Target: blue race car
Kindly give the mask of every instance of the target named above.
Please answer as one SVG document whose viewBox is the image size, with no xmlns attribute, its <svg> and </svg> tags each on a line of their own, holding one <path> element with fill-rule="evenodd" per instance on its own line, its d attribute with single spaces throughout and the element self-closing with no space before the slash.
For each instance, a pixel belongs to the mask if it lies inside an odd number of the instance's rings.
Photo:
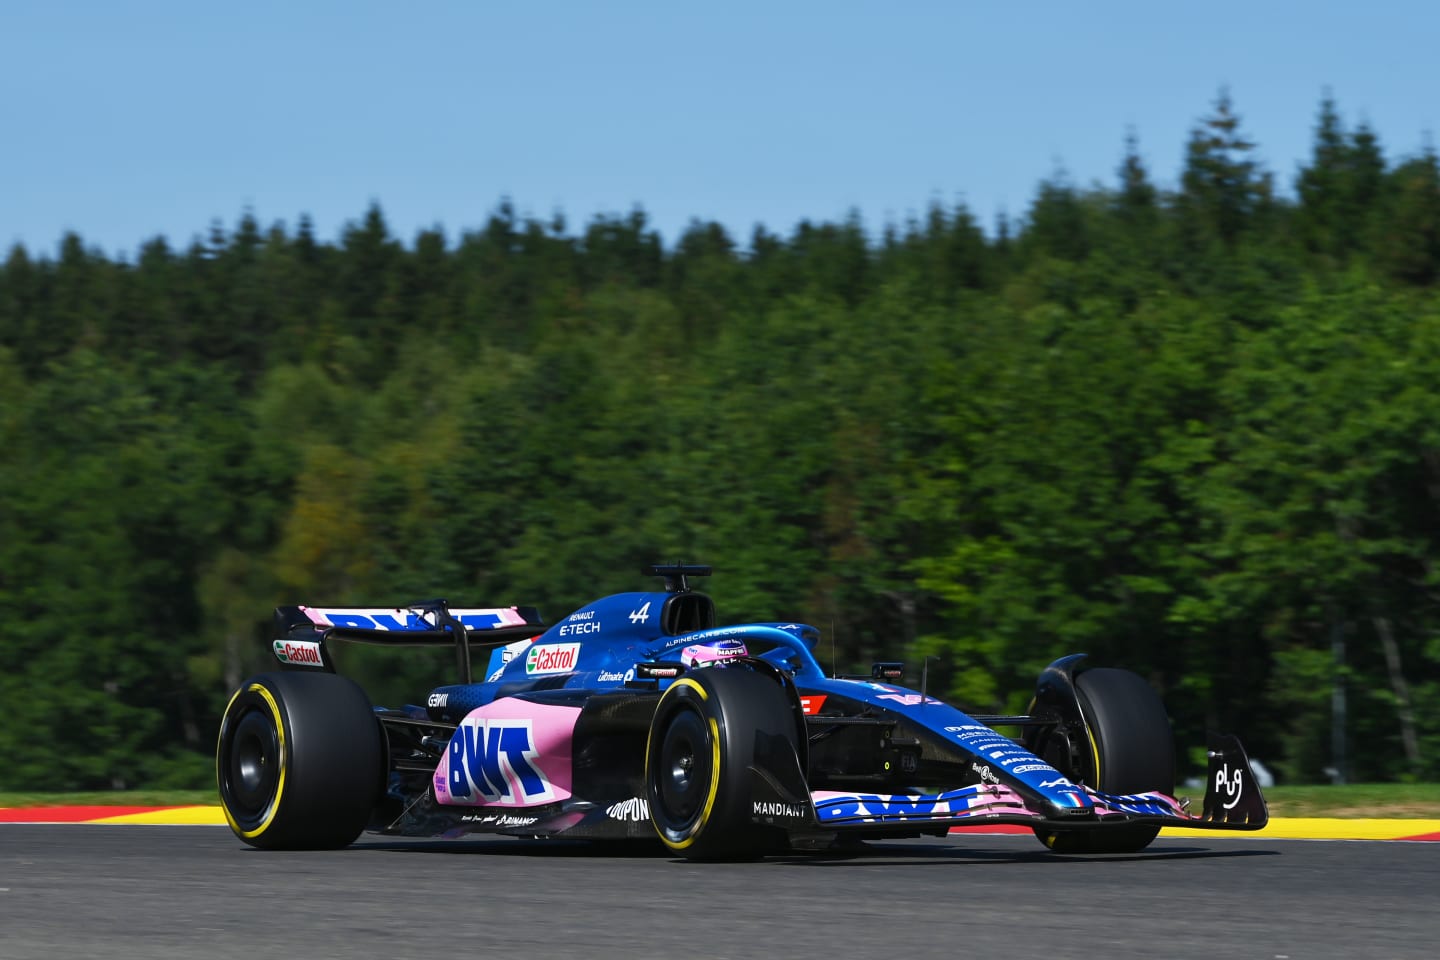
<svg viewBox="0 0 1440 960">
<path fill-rule="evenodd" d="M 678 856 L 702 860 L 748 859 L 837 839 L 942 836 L 955 827 L 980 824 L 1023 824 L 1056 853 L 1127 853 L 1144 849 L 1164 826 L 1258 831 L 1267 821 L 1266 805 L 1235 737 L 1211 737 L 1205 798 L 1198 814 L 1174 796 L 1174 746 L 1167 713 L 1150 686 L 1130 671 L 1088 666 L 1083 654 L 1064 657 L 1041 671 L 1030 710 L 1017 716 L 973 716 L 902 683 L 904 665 L 878 662 L 866 676 L 829 676 L 812 653 L 820 632 L 799 623 L 749 623 L 717 628 L 714 601 L 689 586 L 710 567 L 669 563 L 645 571 L 664 580 L 664 590 L 617 594 L 591 602 L 546 628 L 531 607 L 456 609 L 439 600 L 397 609 L 278 607 L 272 648 L 280 669 L 246 680 L 224 711 L 217 748 L 218 787 L 228 823 L 244 843 L 267 849 L 332 848 L 350 844 L 364 831 L 407 837 L 493 833 L 535 837 L 659 840 Z M 454 645 L 461 681 L 429 690 L 424 705 L 376 708 L 357 684 L 335 672 L 331 646 L 338 641 Z M 472 677 L 472 649 L 490 650 L 482 679 Z"/>
</svg>

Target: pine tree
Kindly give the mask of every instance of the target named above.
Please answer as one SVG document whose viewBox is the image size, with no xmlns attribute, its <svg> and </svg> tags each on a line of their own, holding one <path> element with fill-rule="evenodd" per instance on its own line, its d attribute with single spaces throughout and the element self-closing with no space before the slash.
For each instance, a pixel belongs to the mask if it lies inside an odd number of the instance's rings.
<svg viewBox="0 0 1440 960">
<path fill-rule="evenodd" d="M 1427 146 L 1421 155 L 1398 166 L 1390 176 L 1390 198 L 1386 229 L 1381 241 L 1380 257 L 1388 273 L 1400 281 L 1417 285 L 1431 285 L 1440 280 L 1440 161 L 1433 146 Z"/>
<path fill-rule="evenodd" d="M 1192 254 L 1216 239 L 1226 247 L 1233 247 L 1270 201 L 1272 192 L 1268 175 L 1262 170 L 1253 155 L 1255 144 L 1241 133 L 1241 118 L 1235 113 L 1229 91 L 1222 89 L 1216 101 L 1214 111 L 1193 130 L 1188 143 L 1177 208 Z"/>
<path fill-rule="evenodd" d="M 1369 249 L 1372 244 L 1373 224 L 1384 181 L 1384 160 L 1374 133 L 1364 124 L 1352 135 L 1347 134 L 1332 98 L 1328 94 L 1322 102 L 1316 125 L 1315 142 L 1311 164 L 1302 169 L 1297 180 L 1299 203 L 1295 218 L 1297 234 L 1308 251 L 1328 258 L 1332 266 L 1342 263 L 1355 253 Z"/>
<path fill-rule="evenodd" d="M 1120 188 L 1112 206 L 1124 225 L 1135 230 L 1144 230 L 1153 224 L 1157 209 L 1157 191 L 1151 181 L 1147 170 L 1139 153 L 1138 136 L 1132 128 L 1126 133 L 1124 157 L 1119 168 Z"/>
<path fill-rule="evenodd" d="M 1328 94 L 1322 102 L 1317 124 L 1311 165 L 1301 170 L 1297 183 L 1300 204 L 1296 219 L 1300 239 L 1310 251 L 1341 259 L 1348 245 L 1343 223 L 1344 217 L 1346 169 L 1349 161 L 1349 146 L 1333 99 Z"/>
</svg>

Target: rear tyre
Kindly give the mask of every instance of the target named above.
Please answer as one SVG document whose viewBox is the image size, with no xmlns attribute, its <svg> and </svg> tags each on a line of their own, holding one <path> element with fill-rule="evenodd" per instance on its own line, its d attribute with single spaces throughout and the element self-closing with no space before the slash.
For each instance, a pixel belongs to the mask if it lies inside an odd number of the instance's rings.
<svg viewBox="0 0 1440 960">
<path fill-rule="evenodd" d="M 1126 794 L 1158 791 L 1171 794 L 1174 788 L 1174 746 L 1168 715 L 1160 698 L 1140 676 L 1126 670 L 1099 668 L 1080 673 L 1074 682 L 1088 737 L 1081 731 L 1082 742 L 1071 752 L 1068 764 L 1049 753 L 1043 754 L 1072 779 L 1109 794 Z M 1134 826 L 1058 831 L 1035 828 L 1036 836 L 1054 852 L 1068 854 L 1131 853 L 1144 849 L 1158 836 L 1159 826 L 1140 824 Z"/>
<path fill-rule="evenodd" d="M 785 691 L 773 678 L 742 667 L 715 667 L 688 673 L 672 683 L 661 698 L 651 724 L 646 751 L 645 779 L 647 800 L 656 831 L 669 851 L 693 860 L 753 860 L 785 845 L 784 832 L 750 822 L 751 770 L 760 740 L 762 750 L 774 750 L 774 738 L 782 738 L 789 749 L 798 750 L 800 740 L 795 715 Z"/>
<path fill-rule="evenodd" d="M 264 849 L 327 849 L 343 847 L 354 841 L 366 826 L 379 793 L 383 771 L 382 733 L 367 696 L 352 680 L 329 673 L 280 672 L 252 677 L 234 694 L 223 715 L 217 748 L 217 779 L 222 806 L 231 829 L 245 844 Z"/>
</svg>

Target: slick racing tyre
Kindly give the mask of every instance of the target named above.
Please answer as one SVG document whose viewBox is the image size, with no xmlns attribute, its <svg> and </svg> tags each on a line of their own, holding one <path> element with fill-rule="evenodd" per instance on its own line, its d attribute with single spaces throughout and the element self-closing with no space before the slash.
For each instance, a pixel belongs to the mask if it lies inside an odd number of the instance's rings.
<svg viewBox="0 0 1440 960">
<path fill-rule="evenodd" d="M 799 752 L 800 732 L 787 692 L 770 676 L 739 666 L 698 669 L 674 681 L 662 696 L 652 720 L 646 750 L 645 774 L 646 794 L 653 823 L 664 844 L 675 854 L 694 860 L 753 860 L 785 844 L 784 832 L 751 822 L 751 769 L 758 747 L 767 752 L 787 749 Z"/>
<path fill-rule="evenodd" d="M 367 823 L 382 784 L 383 736 L 367 696 L 351 679 L 328 673 L 279 672 L 252 677 L 234 694 L 223 715 L 217 749 L 217 777 L 221 802 L 230 827 L 243 842 L 263 849 L 322 849 L 343 847 L 356 839 Z"/>
<path fill-rule="evenodd" d="M 1158 791 L 1171 794 L 1174 788 L 1174 745 L 1168 715 L 1160 698 L 1140 676 L 1126 670 L 1101 668 L 1080 672 L 1074 682 L 1087 735 L 1074 751 L 1077 759 L 1065 764 L 1046 754 L 1071 779 L 1107 793 L 1124 794 Z M 1054 831 L 1035 828 L 1036 836 L 1054 852 L 1071 854 L 1132 853 L 1143 849 L 1154 840 L 1160 829 L 1157 825 L 1138 824 L 1131 826 Z"/>
</svg>

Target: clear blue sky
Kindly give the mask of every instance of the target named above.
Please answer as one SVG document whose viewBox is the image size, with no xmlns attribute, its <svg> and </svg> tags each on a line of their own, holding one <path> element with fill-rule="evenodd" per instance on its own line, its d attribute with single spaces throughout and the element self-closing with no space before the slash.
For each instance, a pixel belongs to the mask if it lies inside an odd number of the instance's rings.
<svg viewBox="0 0 1440 960">
<path fill-rule="evenodd" d="M 945 2 L 552 0 L 382 3 L 363 0 L 211 3 L 204 0 L 0 0 L 0 253 L 16 242 L 49 256 L 68 229 L 114 256 L 160 233 L 182 247 L 218 218 L 228 229 L 248 207 L 264 225 L 309 214 L 325 240 L 377 200 L 399 237 L 438 224 L 450 235 L 479 226 L 505 195 L 527 216 L 566 215 L 572 231 L 598 214 L 644 208 L 670 244 L 692 218 L 722 222 L 744 244 L 756 222 L 787 235 L 801 219 L 835 221 L 857 208 L 871 231 L 923 212 L 932 201 L 965 202 L 988 228 L 1001 210 L 1023 217 L 1039 182 L 1062 167 L 1076 185 L 1113 184 L 1127 128 L 1133 128 L 1156 182 L 1175 184 L 1187 134 L 1226 85 L 1262 160 L 1287 192 L 1310 150 L 1317 105 L 1329 87 L 1347 123 L 1369 122 L 1391 162 L 1419 152 L 1440 123 L 1440 3 L 1415 0 L 1165 3 L 1152 0 Z"/>
</svg>

